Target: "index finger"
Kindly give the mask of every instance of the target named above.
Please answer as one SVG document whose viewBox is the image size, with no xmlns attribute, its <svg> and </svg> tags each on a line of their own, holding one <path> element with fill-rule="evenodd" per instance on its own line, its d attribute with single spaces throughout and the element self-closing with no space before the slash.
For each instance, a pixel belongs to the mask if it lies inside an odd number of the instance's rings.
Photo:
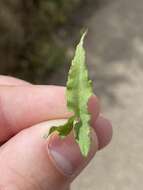
<svg viewBox="0 0 143 190">
<path fill-rule="evenodd" d="M 6 140 L 23 129 L 31 126 L 40 122 L 47 120 L 55 119 L 66 118 L 70 116 L 70 114 L 67 110 L 66 106 L 65 91 L 65 87 L 51 86 L 25 85 L 27 86 L 0 86 L 0 142 L 6 141 Z"/>
<path fill-rule="evenodd" d="M 4 75 L 0 75 L 0 85 L 5 86 L 5 85 L 9 86 L 13 86 L 26 85 L 30 85 L 32 84 L 28 82 L 21 79 L 16 78 L 9 76 Z"/>
</svg>

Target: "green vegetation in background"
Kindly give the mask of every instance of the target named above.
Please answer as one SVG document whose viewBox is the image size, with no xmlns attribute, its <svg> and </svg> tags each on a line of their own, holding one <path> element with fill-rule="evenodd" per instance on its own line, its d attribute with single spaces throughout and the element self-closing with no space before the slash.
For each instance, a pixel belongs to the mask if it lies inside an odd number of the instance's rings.
<svg viewBox="0 0 143 190">
<path fill-rule="evenodd" d="M 7 67 L 6 64 L 12 60 L 13 63 L 11 67 L 6 68 L 4 74 L 9 74 L 34 82 L 42 82 L 47 74 L 51 72 L 55 69 L 59 67 L 61 63 L 67 62 L 67 46 L 64 40 L 68 34 L 68 32 L 64 27 L 69 21 L 74 11 L 80 4 L 81 0 L 40 0 L 24 1 L 20 0 L 17 5 L 17 0 L 14 0 L 15 4 L 8 0 L 2 0 L 0 4 L 8 10 L 9 18 L 13 16 L 13 20 L 16 24 L 11 26 L 11 28 L 15 26 L 14 33 L 10 32 L 9 28 L 8 31 L 4 24 L 1 26 L 5 28 L 4 29 L 3 34 L 5 35 L 5 39 L 4 43 L 1 43 L 3 39 L 0 37 L 0 52 L 5 52 L 6 59 L 4 58 L 5 63 L 5 67 Z M 59 32 L 61 28 L 63 32 Z M 1 17 L 0 20 L 4 18 Z"/>
</svg>

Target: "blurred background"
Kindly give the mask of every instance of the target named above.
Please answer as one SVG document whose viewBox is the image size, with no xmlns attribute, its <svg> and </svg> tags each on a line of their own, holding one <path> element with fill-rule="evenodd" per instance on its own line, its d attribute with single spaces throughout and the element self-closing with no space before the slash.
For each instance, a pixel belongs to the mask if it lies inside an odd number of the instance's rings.
<svg viewBox="0 0 143 190">
<path fill-rule="evenodd" d="M 88 28 L 89 31 L 85 46 L 87 51 L 87 59 L 90 75 L 94 82 L 95 92 L 99 97 L 102 103 L 102 112 L 113 122 L 114 134 L 112 142 L 107 148 L 100 152 L 98 152 L 96 157 L 89 166 L 75 182 L 72 186 L 72 190 L 134 190 L 143 188 L 143 91 L 143 10 L 143 0 L 0 0 L 0 74 L 10 75 L 24 79 L 37 84 L 48 84 L 65 85 L 70 61 L 73 55 L 75 44 L 79 41 L 81 28 Z"/>
</svg>

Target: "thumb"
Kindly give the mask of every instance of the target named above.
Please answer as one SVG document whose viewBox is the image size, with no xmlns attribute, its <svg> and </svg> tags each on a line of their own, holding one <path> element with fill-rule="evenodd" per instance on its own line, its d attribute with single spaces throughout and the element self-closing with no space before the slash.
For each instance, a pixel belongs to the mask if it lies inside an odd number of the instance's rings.
<svg viewBox="0 0 143 190">
<path fill-rule="evenodd" d="M 23 190 L 27 189 L 28 190 L 67 190 L 70 184 L 74 179 L 83 169 L 88 163 L 94 155 L 98 147 L 97 138 L 94 131 L 92 135 L 92 140 L 90 152 L 87 158 L 83 158 L 81 154 L 77 144 L 75 142 L 74 138 L 70 135 L 62 141 L 57 135 L 53 135 L 47 140 L 42 138 L 43 134 L 47 133 L 51 126 L 53 126 L 65 123 L 66 120 L 55 120 L 42 123 L 32 127 L 24 130 L 18 134 L 10 140 L 0 148 L 0 177 L 1 175 L 0 184 L 0 189 L 15 190 L 19 189 Z"/>
</svg>

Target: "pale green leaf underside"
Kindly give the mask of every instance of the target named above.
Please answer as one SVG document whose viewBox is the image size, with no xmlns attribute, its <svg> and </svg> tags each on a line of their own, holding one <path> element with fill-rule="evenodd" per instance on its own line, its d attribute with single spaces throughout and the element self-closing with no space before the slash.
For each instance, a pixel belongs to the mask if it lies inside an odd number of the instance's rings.
<svg viewBox="0 0 143 190">
<path fill-rule="evenodd" d="M 64 137 L 68 135 L 71 131 L 73 128 L 76 140 L 79 145 L 81 152 L 83 156 L 87 156 L 90 148 L 90 140 L 91 142 L 90 135 L 90 126 L 89 121 L 90 123 L 90 117 L 91 117 L 88 111 L 88 101 L 92 94 L 93 94 L 92 83 L 88 78 L 88 71 L 86 67 L 85 60 L 85 51 L 83 47 L 83 44 L 86 33 L 84 33 L 81 39 L 79 44 L 78 44 L 76 49 L 75 54 L 69 73 L 68 77 L 66 94 L 67 100 L 67 105 L 68 109 L 74 113 L 74 116 L 70 118 L 66 124 L 58 127 L 52 127 L 49 133 L 50 134 L 56 131 L 58 132 L 60 136 Z"/>
</svg>

